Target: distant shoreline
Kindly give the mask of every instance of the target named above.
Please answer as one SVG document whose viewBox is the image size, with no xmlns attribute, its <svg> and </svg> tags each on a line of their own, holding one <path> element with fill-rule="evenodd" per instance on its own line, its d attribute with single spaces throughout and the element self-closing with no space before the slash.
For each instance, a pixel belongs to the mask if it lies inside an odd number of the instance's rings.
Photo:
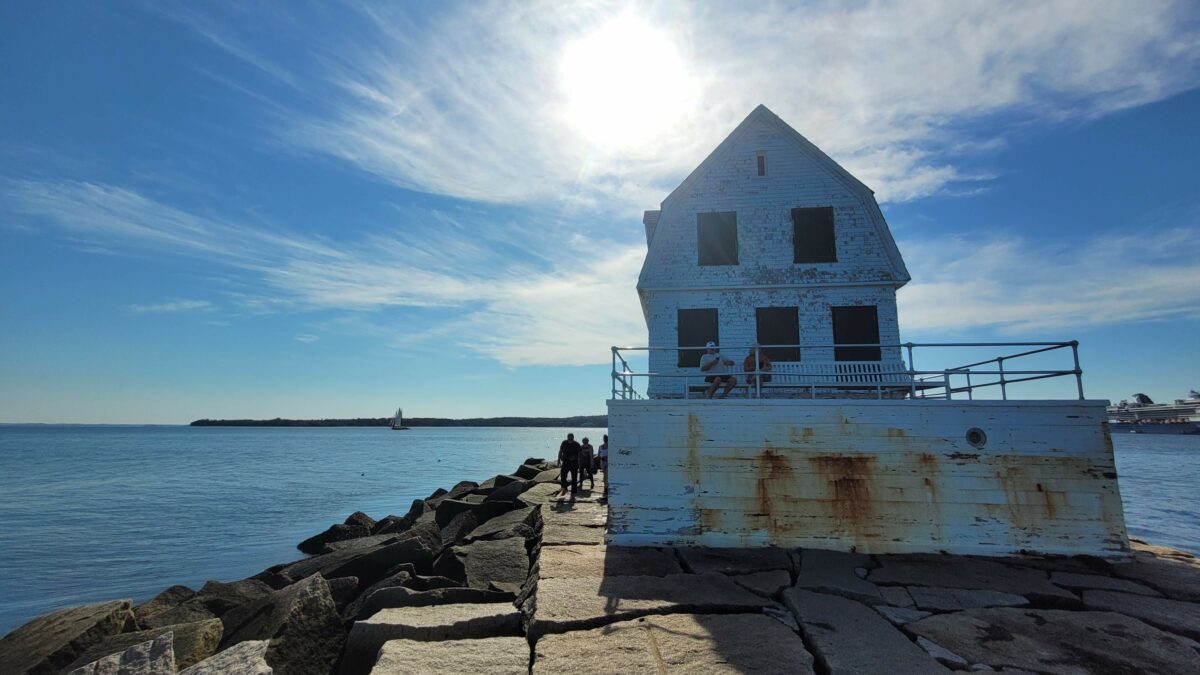
<svg viewBox="0 0 1200 675">
<path fill-rule="evenodd" d="M 607 415 L 566 417 L 507 417 L 454 419 L 444 418 L 423 418 L 415 417 L 405 419 L 405 425 L 411 427 L 566 427 L 607 428 Z M 392 425 L 393 417 L 361 418 L 298 420 L 277 418 L 268 420 L 252 420 L 248 419 L 220 420 L 202 419 L 191 422 L 189 426 L 256 427 L 386 427 Z"/>
</svg>

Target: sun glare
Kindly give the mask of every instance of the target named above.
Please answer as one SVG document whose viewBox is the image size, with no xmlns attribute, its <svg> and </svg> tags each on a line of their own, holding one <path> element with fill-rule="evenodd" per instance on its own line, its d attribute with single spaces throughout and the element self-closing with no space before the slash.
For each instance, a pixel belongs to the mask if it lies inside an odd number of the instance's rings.
<svg viewBox="0 0 1200 675">
<path fill-rule="evenodd" d="M 566 115 L 569 123 L 591 143 L 609 149 L 619 149 L 645 142 L 677 120 L 691 103 L 694 84 L 688 69 L 668 34 L 633 16 L 623 16 L 608 23 L 569 46 L 563 56 L 561 70 L 566 98 Z"/>
</svg>

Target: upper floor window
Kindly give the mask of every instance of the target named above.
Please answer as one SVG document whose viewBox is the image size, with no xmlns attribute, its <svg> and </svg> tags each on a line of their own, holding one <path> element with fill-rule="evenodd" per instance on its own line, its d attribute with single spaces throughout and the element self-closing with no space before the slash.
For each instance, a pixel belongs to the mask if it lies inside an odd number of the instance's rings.
<svg viewBox="0 0 1200 675">
<path fill-rule="evenodd" d="M 766 176 L 766 151 L 757 151 L 757 176 Z"/>
<path fill-rule="evenodd" d="M 717 213 L 702 213 L 697 215 L 698 241 L 698 264 L 702 266 L 713 265 L 738 265 L 737 217 L 735 212 L 719 212 Z"/>
<path fill-rule="evenodd" d="M 792 216 L 794 228 L 794 263 L 837 262 L 834 216 L 833 207 L 792 208 Z"/>
</svg>

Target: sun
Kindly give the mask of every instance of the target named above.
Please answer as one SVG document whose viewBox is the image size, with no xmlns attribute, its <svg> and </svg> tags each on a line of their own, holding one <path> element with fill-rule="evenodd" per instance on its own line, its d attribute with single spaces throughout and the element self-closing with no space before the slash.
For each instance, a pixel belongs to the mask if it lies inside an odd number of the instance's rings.
<svg viewBox="0 0 1200 675">
<path fill-rule="evenodd" d="M 589 142 L 607 149 L 618 150 L 645 142 L 680 118 L 693 102 L 694 80 L 669 34 L 634 16 L 626 15 L 613 20 L 569 45 L 564 53 L 561 64 L 562 84 L 566 99 L 566 119 Z"/>
</svg>

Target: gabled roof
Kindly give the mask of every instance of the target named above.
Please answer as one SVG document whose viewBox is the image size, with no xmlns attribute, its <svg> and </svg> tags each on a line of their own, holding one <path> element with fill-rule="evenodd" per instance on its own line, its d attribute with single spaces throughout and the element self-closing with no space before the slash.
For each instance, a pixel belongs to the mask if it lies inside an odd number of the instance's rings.
<svg viewBox="0 0 1200 675">
<path fill-rule="evenodd" d="M 893 267 L 896 279 L 902 283 L 911 279 L 898 249 L 874 197 L 874 192 L 821 150 L 814 144 L 772 112 L 764 105 L 760 104 L 663 200 L 661 206 L 664 211 L 676 195 L 683 192 L 702 176 L 717 159 L 725 155 L 726 151 L 756 122 L 761 122 L 776 129 L 796 143 L 798 147 L 859 197 L 871 217 L 888 258 Z M 648 250 L 653 243 L 652 238 L 648 243 Z"/>
</svg>

